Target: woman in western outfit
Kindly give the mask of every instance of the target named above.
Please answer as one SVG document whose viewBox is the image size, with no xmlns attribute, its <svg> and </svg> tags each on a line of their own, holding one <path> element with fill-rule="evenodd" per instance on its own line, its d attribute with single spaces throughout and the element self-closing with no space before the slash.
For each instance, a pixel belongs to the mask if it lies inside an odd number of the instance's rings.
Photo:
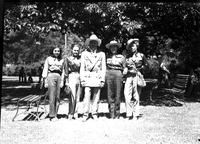
<svg viewBox="0 0 200 144">
<path fill-rule="evenodd" d="M 46 81 L 48 85 L 49 103 L 49 119 L 53 121 L 57 119 L 57 114 L 59 106 L 60 100 L 60 88 L 63 87 L 64 73 L 63 64 L 63 60 L 61 56 L 61 49 L 58 47 L 54 47 L 50 52 L 50 56 L 46 58 L 44 65 L 42 76 L 43 77 L 43 81 Z"/>
<path fill-rule="evenodd" d="M 135 39 L 129 39 L 127 42 L 127 48 L 130 52 L 130 54 L 126 59 L 126 67 L 124 71 L 126 71 L 123 73 L 126 73 L 126 79 L 125 83 L 124 92 L 126 108 L 126 115 L 127 119 L 131 120 L 133 118 L 138 118 L 139 114 L 139 97 L 142 88 L 137 85 L 137 73 L 138 75 L 143 73 L 145 67 L 148 64 L 145 56 L 144 55 L 144 54 L 138 52 L 137 50 L 139 46 L 139 39 L 137 38 L 133 38 Z M 134 99 L 134 103 L 131 102 L 131 98 L 133 97 Z"/>
<path fill-rule="evenodd" d="M 84 86 L 84 91 L 83 110 L 83 121 L 84 121 L 88 120 L 91 116 L 91 118 L 96 119 L 98 116 L 98 107 L 100 96 L 100 91 L 102 87 L 103 87 L 105 82 L 106 64 L 105 57 L 105 53 L 98 50 L 98 48 L 101 44 L 101 40 L 94 34 L 87 39 L 86 40 L 85 45 L 89 48 L 81 54 L 81 63 L 80 74 L 81 84 L 83 88 Z M 90 102 L 91 96 L 92 97 L 91 104 Z"/>
<path fill-rule="evenodd" d="M 106 73 L 107 94 L 108 101 L 108 105 L 110 116 L 110 118 L 114 119 L 120 117 L 120 101 L 122 85 L 122 73 L 125 67 L 125 58 L 123 55 L 119 54 L 118 53 L 118 49 L 121 48 L 122 44 L 117 42 L 117 41 L 114 40 L 112 41 L 106 45 L 106 49 L 107 47 L 110 51 L 110 54 L 107 56 L 106 61 L 107 70 Z"/>
<path fill-rule="evenodd" d="M 73 119 L 78 118 L 78 105 L 80 101 L 81 90 L 80 75 L 80 67 L 81 63 L 80 54 L 80 46 L 76 44 L 73 44 L 72 47 L 72 55 L 65 59 L 65 62 L 67 62 L 67 65 L 65 65 L 67 69 L 66 72 L 67 70 L 68 75 L 65 84 L 69 86 L 72 92 L 72 96 L 70 100 L 69 107 L 69 119 Z"/>
</svg>

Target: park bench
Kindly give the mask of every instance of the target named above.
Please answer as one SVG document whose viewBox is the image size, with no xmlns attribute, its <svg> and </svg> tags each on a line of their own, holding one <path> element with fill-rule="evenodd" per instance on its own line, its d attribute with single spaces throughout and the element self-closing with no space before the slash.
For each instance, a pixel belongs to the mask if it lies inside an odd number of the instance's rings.
<svg viewBox="0 0 200 144">
<path fill-rule="evenodd" d="M 41 100 L 44 99 L 46 100 L 46 94 L 31 94 L 22 98 L 17 98 L 12 100 L 18 101 L 17 102 L 17 110 L 14 117 L 13 117 L 12 121 L 14 121 L 16 117 L 20 115 L 21 114 L 25 114 L 23 113 L 29 114 L 30 117 L 33 116 L 39 121 L 40 120 L 40 116 L 38 110 L 41 103 Z M 19 109 L 21 104 L 24 104 L 22 103 L 26 103 L 25 109 L 26 110 L 21 113 L 19 113 Z M 28 111 L 32 108 L 33 104 L 35 106 L 36 104 L 36 113 L 30 112 Z M 46 112 L 46 109 L 45 110 Z"/>
<path fill-rule="evenodd" d="M 148 99 L 151 103 L 153 100 L 153 92 L 157 90 L 158 86 L 158 79 L 145 78 L 146 83 L 147 85 L 146 84 L 146 89 L 149 89 L 148 93 L 149 91 L 148 97 L 149 95 L 149 99 Z M 144 89 L 145 91 L 145 88 Z"/>
<path fill-rule="evenodd" d="M 184 101 L 186 93 L 189 80 L 190 75 L 189 77 L 189 75 L 181 74 L 176 74 L 173 84 L 172 88 L 168 89 L 170 88 L 163 88 L 159 91 L 161 92 L 172 94 L 174 99 L 179 100 Z"/>
</svg>

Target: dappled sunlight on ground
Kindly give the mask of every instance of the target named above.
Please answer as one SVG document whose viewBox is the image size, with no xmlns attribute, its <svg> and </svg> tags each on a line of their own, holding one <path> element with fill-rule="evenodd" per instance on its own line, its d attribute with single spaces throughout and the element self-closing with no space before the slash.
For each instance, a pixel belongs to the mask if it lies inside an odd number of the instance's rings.
<svg viewBox="0 0 200 144">
<path fill-rule="evenodd" d="M 41 121 L 37 121 L 27 118 L 28 114 L 24 113 L 17 117 L 15 122 L 11 122 L 16 112 L 16 101 L 12 101 L 13 98 L 22 97 L 30 93 L 36 91 L 31 91 L 31 88 L 16 87 L 12 89 L 7 89 L 7 87 L 12 86 L 11 83 L 3 88 L 1 115 L 1 125 L 0 138 L 1 144 L 6 144 L 11 143 L 16 144 L 20 143 L 21 144 L 61 144 L 66 143 L 81 144 L 79 143 L 88 144 L 116 144 L 120 143 L 127 144 L 200 144 L 200 102 L 186 102 L 180 106 L 175 106 L 157 105 L 153 103 L 145 102 L 141 105 L 141 112 L 142 116 L 137 120 L 128 120 L 124 119 L 125 113 L 125 103 L 121 102 L 121 118 L 112 120 L 107 118 L 108 112 L 108 106 L 105 100 L 101 101 L 99 108 L 100 117 L 96 120 L 89 119 L 88 121 L 84 122 L 79 118 L 75 120 L 71 120 L 67 119 L 68 109 L 68 105 L 67 101 L 62 101 L 58 113 L 59 119 L 54 122 L 50 121 L 46 117 L 48 113 L 48 106 L 46 103 L 42 103 L 39 109 Z M 37 108 L 34 105 L 30 112 L 35 113 Z M 20 106 L 20 112 L 22 112 L 26 109 L 23 109 L 24 105 Z M 47 110 L 45 114 L 45 109 Z"/>
</svg>

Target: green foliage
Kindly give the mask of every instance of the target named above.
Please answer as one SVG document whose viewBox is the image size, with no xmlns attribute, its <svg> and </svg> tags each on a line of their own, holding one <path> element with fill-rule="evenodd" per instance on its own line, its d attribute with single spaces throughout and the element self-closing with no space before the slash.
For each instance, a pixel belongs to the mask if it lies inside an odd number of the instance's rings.
<svg viewBox="0 0 200 144">
<path fill-rule="evenodd" d="M 3 65 L 2 75 L 13 76 L 17 76 L 19 75 L 19 71 L 21 68 L 23 66 L 27 75 L 30 73 L 32 76 L 38 76 L 38 68 L 40 67 L 41 63 L 42 62 L 34 62 L 36 63 L 28 64 L 24 64 L 12 65 L 8 67 L 4 66 Z"/>
<path fill-rule="evenodd" d="M 177 3 L 151 2 L 95 2 L 91 3 L 87 2 L 29 2 L 25 3 L 13 3 L 10 5 L 6 3 L 4 15 L 4 63 L 31 63 L 44 60 L 48 54 L 48 50 L 55 45 L 59 45 L 63 47 L 65 56 L 70 53 L 70 47 L 72 43 L 76 42 L 82 45 L 85 40 L 93 32 L 99 36 L 102 40 L 101 49 L 105 51 L 105 46 L 110 40 L 115 39 L 120 41 L 123 45 L 124 50 L 126 43 L 129 38 L 136 37 L 140 38 L 140 50 L 148 57 L 154 55 L 161 55 L 170 48 L 166 42 L 170 39 L 173 41 L 171 47 L 178 53 L 180 58 L 184 64 L 191 66 L 189 69 L 199 66 L 199 51 L 197 48 L 199 47 L 200 27 L 200 7 L 199 3 L 193 3 L 181 2 Z M 64 47 L 65 41 L 64 34 L 67 34 L 67 43 Z"/>
</svg>

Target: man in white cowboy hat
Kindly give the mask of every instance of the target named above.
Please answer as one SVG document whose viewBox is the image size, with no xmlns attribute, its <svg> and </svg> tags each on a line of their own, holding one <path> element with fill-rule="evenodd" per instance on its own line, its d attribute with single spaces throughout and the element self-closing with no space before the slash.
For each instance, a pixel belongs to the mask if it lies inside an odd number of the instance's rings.
<svg viewBox="0 0 200 144">
<path fill-rule="evenodd" d="M 126 47 L 130 54 L 126 59 L 126 67 L 124 71 L 126 71 L 123 73 L 126 73 L 126 79 L 125 83 L 124 92 L 126 107 L 126 115 L 127 119 L 131 120 L 133 118 L 138 118 L 139 114 L 139 96 L 141 92 L 141 86 L 140 88 L 137 84 L 137 75 L 142 75 L 143 70 L 148 64 L 145 56 L 144 55 L 144 54 L 138 52 L 137 50 L 139 46 L 139 39 L 137 38 L 133 38 L 135 39 L 130 39 L 127 41 L 127 45 Z M 134 103 L 131 102 L 132 97 L 135 99 Z"/>
<path fill-rule="evenodd" d="M 118 49 L 121 48 L 122 44 L 114 40 L 112 41 L 111 41 L 105 46 L 110 50 L 110 54 L 107 56 L 106 60 L 106 64 L 107 68 L 106 75 L 107 95 L 108 99 L 108 107 L 110 115 L 110 118 L 114 119 L 120 117 L 120 99 L 121 95 L 123 71 L 125 67 L 125 57 L 122 55 L 118 53 Z"/>
<path fill-rule="evenodd" d="M 94 119 L 96 119 L 98 116 L 98 105 L 100 97 L 100 91 L 102 87 L 103 87 L 105 82 L 106 64 L 105 57 L 105 53 L 98 50 L 99 45 L 100 47 L 101 41 L 95 34 L 93 34 L 86 40 L 85 44 L 89 47 L 86 51 L 82 52 L 81 58 L 81 62 L 80 75 L 81 84 L 85 89 L 85 93 L 83 103 L 83 110 L 84 120 L 86 120 L 90 118 L 90 116 Z M 90 99 L 92 95 L 92 100 L 90 105 Z"/>
</svg>

